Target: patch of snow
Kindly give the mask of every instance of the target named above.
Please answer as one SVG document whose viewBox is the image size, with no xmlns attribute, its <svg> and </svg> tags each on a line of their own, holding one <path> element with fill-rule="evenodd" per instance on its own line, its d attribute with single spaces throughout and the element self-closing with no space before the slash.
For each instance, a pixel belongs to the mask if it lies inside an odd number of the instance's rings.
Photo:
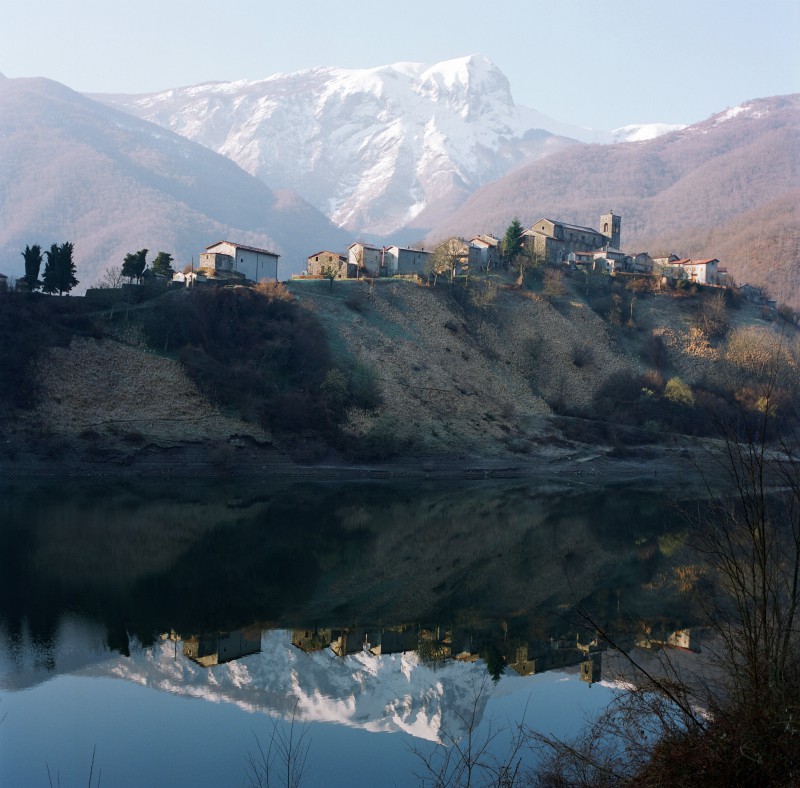
<svg viewBox="0 0 800 788">
<path fill-rule="evenodd" d="M 730 108 L 714 117 L 714 125 L 719 125 L 726 122 L 741 116 L 747 117 L 758 118 L 764 116 L 765 112 L 756 108 L 752 103 L 746 103 L 735 107 Z"/>
<path fill-rule="evenodd" d="M 680 131 L 686 128 L 686 124 L 649 123 L 651 124 L 635 124 L 629 125 L 612 130 L 611 134 L 614 142 L 638 142 L 651 140 L 669 133 L 676 131 Z"/>
</svg>

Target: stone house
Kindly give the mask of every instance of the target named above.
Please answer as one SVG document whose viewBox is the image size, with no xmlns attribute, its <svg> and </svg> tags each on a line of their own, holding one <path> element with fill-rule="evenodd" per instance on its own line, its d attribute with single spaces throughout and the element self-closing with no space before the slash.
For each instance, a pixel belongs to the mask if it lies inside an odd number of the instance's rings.
<svg viewBox="0 0 800 788">
<path fill-rule="evenodd" d="M 570 252 L 568 253 L 564 262 L 572 266 L 593 270 L 594 266 L 594 254 L 591 252 L 582 252 Z"/>
<path fill-rule="evenodd" d="M 373 277 L 382 275 L 382 271 L 384 263 L 383 258 L 383 249 L 372 245 L 361 242 L 352 243 L 348 248 L 348 266 L 352 265 L 357 271 Z"/>
<path fill-rule="evenodd" d="M 745 284 L 738 288 L 738 292 L 749 302 L 758 305 L 765 305 L 769 302 L 767 296 L 763 288 L 755 286 L 746 282 Z"/>
<path fill-rule="evenodd" d="M 171 285 L 176 286 L 184 285 L 185 287 L 206 286 L 237 285 L 245 285 L 247 280 L 244 275 L 238 272 L 225 269 L 200 268 L 196 270 L 185 273 L 181 272 L 177 272 L 172 276 Z"/>
<path fill-rule="evenodd" d="M 307 257 L 307 271 L 310 276 L 325 276 L 328 270 L 333 269 L 336 273 L 336 278 L 355 278 L 356 274 L 356 267 L 350 265 L 346 256 L 330 251 L 321 251 Z"/>
<path fill-rule="evenodd" d="M 265 278 L 277 280 L 278 276 L 278 263 L 279 255 L 267 250 L 226 241 L 220 241 L 207 247 L 205 251 L 200 256 L 199 268 L 215 271 L 237 272 L 241 274 L 248 280 L 258 282 Z"/>
<path fill-rule="evenodd" d="M 681 258 L 674 254 L 668 254 L 670 255 L 656 257 L 652 258 L 653 262 L 653 273 L 657 275 L 663 275 L 664 269 L 668 268 L 676 264 Z"/>
<path fill-rule="evenodd" d="M 626 270 L 628 257 L 623 253 L 618 250 L 609 248 L 602 251 L 593 253 L 593 265 L 594 269 L 608 274 L 613 274 L 617 272 Z"/>
<path fill-rule="evenodd" d="M 305 652 L 309 653 L 322 650 L 329 647 L 333 639 L 332 633 L 332 629 L 315 629 L 296 629 L 292 631 L 291 641 L 292 645 Z"/>
<path fill-rule="evenodd" d="M 631 268 L 632 272 L 637 273 L 652 274 L 655 268 L 655 260 L 646 252 L 642 252 L 631 255 Z"/>
<path fill-rule="evenodd" d="M 490 235 L 483 234 L 469 239 L 468 260 L 469 269 L 480 270 L 489 270 L 499 264 L 500 258 L 500 239 Z"/>
<path fill-rule="evenodd" d="M 426 264 L 430 256 L 430 252 L 399 246 L 388 246 L 383 249 L 383 267 L 387 276 L 402 275 L 424 275 Z"/>
<path fill-rule="evenodd" d="M 373 643 L 378 641 L 377 633 L 373 631 L 372 632 L 362 628 L 344 629 L 339 631 L 337 636 L 335 632 L 330 645 L 330 647 L 334 654 L 341 657 L 362 652 L 371 652 Z"/>
<path fill-rule="evenodd" d="M 619 250 L 621 235 L 621 217 L 610 211 L 600 217 L 601 231 L 586 227 L 544 218 L 539 220 L 523 233 L 525 243 L 532 247 L 533 253 L 545 263 L 556 264 L 565 262 L 570 252 L 593 252 L 608 248 Z"/>
<path fill-rule="evenodd" d="M 418 645 L 419 633 L 416 627 L 401 627 L 385 628 L 374 634 L 373 639 L 371 653 L 376 656 L 415 651 Z"/>
<path fill-rule="evenodd" d="M 688 258 L 677 258 L 666 264 L 661 264 L 656 267 L 656 272 L 662 277 L 672 281 L 682 281 L 687 279 L 687 273 L 685 265 L 691 262 Z M 674 257 L 672 254 L 670 257 Z"/>
<path fill-rule="evenodd" d="M 221 664 L 249 655 L 261 652 L 261 634 L 259 629 L 241 629 L 230 632 L 219 632 L 196 635 L 183 640 L 183 653 L 185 657 L 205 667 Z"/>
</svg>

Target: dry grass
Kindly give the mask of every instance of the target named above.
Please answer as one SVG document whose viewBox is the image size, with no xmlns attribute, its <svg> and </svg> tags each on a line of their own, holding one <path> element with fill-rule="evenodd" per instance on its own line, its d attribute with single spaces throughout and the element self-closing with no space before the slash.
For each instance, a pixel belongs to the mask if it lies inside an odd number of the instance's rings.
<svg viewBox="0 0 800 788">
<path fill-rule="evenodd" d="M 37 373 L 39 403 L 33 418 L 43 427 L 73 438 L 91 429 L 108 438 L 138 433 L 143 441 L 164 446 L 179 441 L 224 440 L 235 434 L 250 434 L 262 441 L 269 438 L 260 428 L 222 413 L 201 394 L 177 361 L 147 352 L 140 344 L 128 345 L 113 341 L 75 338 L 68 348 L 50 348 L 39 361 Z"/>
</svg>

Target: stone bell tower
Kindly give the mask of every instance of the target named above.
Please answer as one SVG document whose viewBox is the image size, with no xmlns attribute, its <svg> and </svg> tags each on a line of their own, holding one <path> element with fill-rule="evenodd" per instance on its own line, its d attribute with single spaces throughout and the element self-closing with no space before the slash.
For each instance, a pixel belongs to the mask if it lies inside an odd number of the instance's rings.
<svg viewBox="0 0 800 788">
<path fill-rule="evenodd" d="M 621 237 L 621 217 L 613 213 L 610 209 L 608 213 L 601 215 L 600 220 L 600 224 L 601 234 L 608 239 L 607 243 L 611 248 L 620 249 Z"/>
</svg>

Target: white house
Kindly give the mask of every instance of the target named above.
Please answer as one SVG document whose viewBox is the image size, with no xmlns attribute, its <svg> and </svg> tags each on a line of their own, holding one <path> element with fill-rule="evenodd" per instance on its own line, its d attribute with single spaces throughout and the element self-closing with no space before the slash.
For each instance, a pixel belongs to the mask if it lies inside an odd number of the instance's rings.
<svg viewBox="0 0 800 788">
<path fill-rule="evenodd" d="M 278 276 L 278 263 L 279 255 L 267 250 L 226 241 L 220 241 L 207 247 L 205 252 L 200 255 L 200 268 L 209 268 L 215 271 L 234 271 L 240 273 L 253 282 L 258 282 L 265 278 L 277 280 Z"/>
<path fill-rule="evenodd" d="M 714 285 L 719 284 L 718 267 L 719 261 L 716 259 L 703 259 L 705 260 L 693 261 L 691 260 L 683 262 L 682 265 L 687 274 L 687 278 L 691 281 L 700 284 L 709 284 Z"/>
<path fill-rule="evenodd" d="M 425 265 L 430 255 L 427 251 L 397 246 L 389 246 L 384 249 L 384 263 L 387 275 L 423 275 L 425 271 Z"/>
<path fill-rule="evenodd" d="M 357 271 L 362 271 L 371 276 L 378 276 L 382 274 L 383 260 L 383 249 L 378 247 L 360 242 L 352 243 L 348 248 L 348 265 L 353 265 Z"/>
</svg>

